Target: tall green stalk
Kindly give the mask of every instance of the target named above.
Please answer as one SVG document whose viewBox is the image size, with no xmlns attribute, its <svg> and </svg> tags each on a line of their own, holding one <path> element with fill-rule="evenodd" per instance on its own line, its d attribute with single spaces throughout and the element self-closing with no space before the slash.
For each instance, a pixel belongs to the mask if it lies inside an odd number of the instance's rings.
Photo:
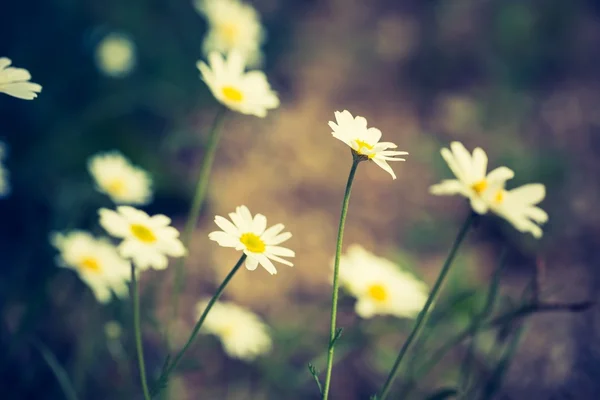
<svg viewBox="0 0 600 400">
<path fill-rule="evenodd" d="M 158 394 L 166 385 L 170 375 L 177 366 L 190 346 L 191 346 L 207 316 L 214 305 L 220 297 L 226 286 L 241 267 L 246 259 L 246 254 L 243 254 L 218 288 L 216 292 L 210 300 L 202 314 L 193 329 L 187 342 L 174 358 L 172 362 L 167 365 L 158 381 L 157 387 L 153 391 L 154 396 Z"/>
<path fill-rule="evenodd" d="M 140 318 L 140 310 L 139 301 L 138 284 L 136 279 L 135 268 L 133 262 L 131 265 L 131 288 L 133 304 L 133 314 L 135 338 L 141 383 L 145 400 L 151 400 L 150 393 L 148 388 L 146 375 L 142 340 Z"/>
<path fill-rule="evenodd" d="M 404 343 L 397 357 L 384 385 L 376 398 L 378 400 L 384 400 L 388 395 L 401 363 L 411 344 L 417 338 L 421 331 L 421 326 L 425 324 L 429 314 L 428 312 L 436 298 L 439 291 L 449 271 L 456 254 L 468 231 L 472 223 L 476 216 L 474 213 L 470 213 L 459 232 L 444 264 L 426 302 L 416 320 L 413 329 Z"/>
<path fill-rule="evenodd" d="M 326 376 L 321 399 L 326 400 L 329 394 L 333 361 L 335 343 L 339 334 L 336 329 L 336 325 L 339 285 L 339 268 L 342 246 L 344 229 L 353 181 L 359 163 L 361 159 L 353 154 L 353 163 L 351 168 L 346 186 L 342 207 L 338 231 L 333 278 L 332 301 L 330 331 L 326 372 Z"/>
<path fill-rule="evenodd" d="M 201 208 L 206 197 L 210 175 L 216 152 L 225 115 L 227 110 L 225 107 L 221 107 L 217 113 L 210 129 L 204 157 L 198 172 L 198 178 L 194 196 L 190 208 L 184 230 L 182 236 L 182 242 L 186 249 L 189 249 L 189 245 L 198 220 Z M 178 314 L 179 298 L 183 285 L 185 257 L 181 257 L 177 261 L 174 267 L 175 273 L 171 303 L 172 309 L 171 318 L 167 321 L 166 336 L 167 345 L 170 346 L 169 335 L 172 321 L 176 319 Z"/>
</svg>

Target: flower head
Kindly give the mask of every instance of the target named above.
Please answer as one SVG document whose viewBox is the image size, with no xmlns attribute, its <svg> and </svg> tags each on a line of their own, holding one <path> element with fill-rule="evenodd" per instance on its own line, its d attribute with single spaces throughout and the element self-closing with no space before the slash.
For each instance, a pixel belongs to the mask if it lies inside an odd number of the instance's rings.
<svg viewBox="0 0 600 400">
<path fill-rule="evenodd" d="M 484 214 L 489 210 L 490 202 L 494 188 L 503 187 L 506 181 L 514 177 L 514 172 L 506 167 L 499 167 L 487 174 L 487 165 L 488 159 L 486 153 L 480 148 L 475 148 L 471 156 L 461 142 L 451 142 L 451 150 L 444 148 L 441 151 L 442 156 L 457 179 L 443 180 L 441 183 L 434 185 L 430 188 L 430 192 L 435 195 L 452 195 L 459 194 L 468 198 L 472 208 L 477 214 Z"/>
<path fill-rule="evenodd" d="M 229 213 L 230 221 L 220 216 L 215 216 L 215 223 L 223 230 L 210 233 L 209 238 L 224 247 L 231 247 L 244 252 L 248 256 L 245 265 L 248 270 L 255 270 L 260 263 L 270 274 L 276 274 L 277 271 L 271 260 L 279 262 L 286 265 L 293 266 L 291 262 L 280 257 L 295 257 L 294 251 L 278 245 L 289 239 L 293 235 L 288 232 L 280 233 L 284 228 L 284 224 L 277 224 L 267 229 L 267 218 L 261 214 L 257 214 L 253 217 L 246 206 L 239 206 L 234 213 Z"/>
<path fill-rule="evenodd" d="M 114 77 L 121 77 L 127 75 L 134 68 L 136 61 L 136 54 L 135 45 L 130 38 L 126 35 L 118 33 L 111 33 L 102 39 L 97 47 L 95 56 L 98 69 L 106 75 Z"/>
<path fill-rule="evenodd" d="M 151 178 L 147 172 L 139 168 L 132 165 L 121 153 L 115 151 L 113 152 L 98 154 L 90 158 L 88 165 L 89 171 L 96 183 L 97 190 L 108 195 L 112 201 L 118 204 L 147 204 L 150 200 L 152 195 L 151 188 Z"/>
<path fill-rule="evenodd" d="M 3 166 L 2 162 L 5 156 L 6 151 L 4 143 L 0 142 L 0 198 L 7 196 L 10 192 L 10 186 L 8 178 L 9 173 L 7 169 Z"/>
<path fill-rule="evenodd" d="M 57 233 L 51 234 L 51 243 L 61 252 L 56 262 L 61 266 L 75 270 L 83 281 L 91 288 L 97 300 L 102 303 L 108 302 L 111 297 L 111 291 L 120 297 L 124 297 L 128 292 L 127 283 L 130 279 L 130 262 L 120 257 L 115 247 L 107 239 L 98 239 L 83 231 L 72 231 L 65 235 Z"/>
<path fill-rule="evenodd" d="M 521 232 L 530 232 L 534 237 L 538 238 L 542 236 L 542 230 L 538 225 L 544 223 L 549 219 L 547 213 L 535 205 L 545 198 L 545 186 L 541 184 L 528 184 L 512 190 L 505 190 L 506 182 L 514 177 L 513 171 L 506 167 L 498 167 L 486 175 L 488 157 L 481 148 L 476 148 L 471 155 L 460 142 L 452 142 L 451 151 L 445 148 L 440 152 L 457 179 L 445 180 L 431 187 L 430 192 L 435 195 L 448 195 L 459 194 L 468 198 L 473 210 L 479 214 L 484 214 L 491 210 L 494 213 L 505 219 Z"/>
<path fill-rule="evenodd" d="M 272 347 L 272 341 L 269 335 L 269 329 L 257 315 L 246 309 L 232 303 L 224 302 L 216 302 L 211 309 L 206 318 L 202 327 L 202 332 L 215 335 L 219 337 L 227 354 L 232 357 L 242 359 L 247 361 L 251 361 L 260 355 L 269 352 Z M 197 304 L 197 312 L 199 318 L 207 306 L 208 300 L 203 300 Z"/>
<path fill-rule="evenodd" d="M 195 5 L 197 10 L 207 18 L 209 29 L 203 43 L 203 50 L 206 55 L 214 51 L 225 53 L 235 50 L 239 52 L 249 65 L 257 65 L 262 59 L 260 48 L 266 36 L 260 21 L 260 17 L 257 11 L 249 4 L 236 0 L 196 0 Z"/>
<path fill-rule="evenodd" d="M 493 212 L 507 220 L 510 223 L 520 232 L 529 232 L 536 238 L 540 238 L 543 234 L 542 229 L 537 225 L 547 222 L 548 218 L 548 213 L 535 205 L 544 199 L 545 195 L 545 186 L 541 184 L 538 183 L 534 184 L 527 184 L 511 190 L 506 190 L 502 187 L 498 188 L 495 192 L 490 193 L 491 199 L 491 208 Z"/>
<path fill-rule="evenodd" d="M 161 214 L 150 217 L 147 213 L 129 206 L 119 206 L 116 211 L 103 208 L 99 210 L 100 223 L 104 229 L 114 237 L 123 238 L 118 250 L 122 257 L 131 258 L 137 267 L 143 270 L 150 268 L 159 269 L 165 269 L 168 264 L 167 256 L 180 257 L 185 254 L 185 249 L 179 238 L 179 233 L 176 228 L 170 226 L 171 219 Z"/>
<path fill-rule="evenodd" d="M 358 315 L 364 318 L 369 318 L 375 315 L 390 315 L 413 318 L 420 312 L 428 297 L 428 286 L 408 272 L 401 269 L 394 263 L 384 258 L 378 257 L 367 251 L 359 245 L 351 245 L 346 254 L 340 258 L 340 284 L 352 295 L 358 299 L 355 308 Z"/>
<path fill-rule="evenodd" d="M 381 131 L 376 128 L 367 128 L 367 122 L 365 118 L 360 116 L 354 117 L 349 111 L 345 110 L 341 112 L 337 111 L 335 113 L 336 122 L 330 121 L 329 125 L 333 131 L 332 136 L 347 144 L 352 150 L 354 155 L 366 160 L 371 160 L 388 173 L 396 180 L 396 176 L 386 161 L 406 161 L 402 158 L 396 158 L 400 155 L 407 155 L 408 152 L 388 150 L 397 148 L 396 144 L 389 142 L 379 142 L 382 135 Z"/>
<path fill-rule="evenodd" d="M 217 52 L 212 52 L 208 55 L 209 65 L 199 60 L 197 66 L 201 73 L 202 77 L 217 100 L 229 108 L 243 114 L 254 115 L 258 117 L 265 117 L 268 109 L 276 109 L 279 105 L 279 100 L 275 92 L 271 90 L 270 86 L 264 73 L 260 71 L 244 72 L 245 64 L 241 55 L 236 51 L 231 51 L 226 60 Z"/>
<path fill-rule="evenodd" d="M 29 82 L 31 75 L 26 69 L 11 67 L 11 60 L 3 56 L 0 60 L 0 91 L 17 98 L 28 100 L 31 100 L 37 97 L 37 93 L 41 92 L 42 88 L 39 84 Z"/>
</svg>

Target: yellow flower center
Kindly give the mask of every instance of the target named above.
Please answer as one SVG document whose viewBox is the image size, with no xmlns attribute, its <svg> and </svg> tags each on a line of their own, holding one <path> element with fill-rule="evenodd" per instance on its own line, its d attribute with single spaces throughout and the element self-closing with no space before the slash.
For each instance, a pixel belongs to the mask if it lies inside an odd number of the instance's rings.
<svg viewBox="0 0 600 400">
<path fill-rule="evenodd" d="M 222 23 L 219 27 L 221 33 L 227 43 L 232 47 L 235 45 L 239 35 L 239 30 L 237 25 L 233 23 Z"/>
<path fill-rule="evenodd" d="M 222 93 L 225 98 L 230 101 L 235 102 L 241 102 L 243 99 L 243 93 L 239 90 L 238 89 L 231 86 L 226 86 L 222 88 Z"/>
<path fill-rule="evenodd" d="M 80 261 L 79 266 L 82 269 L 86 271 L 91 272 L 97 273 L 101 272 L 100 264 L 96 258 L 87 256 L 89 257 L 85 257 Z"/>
<path fill-rule="evenodd" d="M 503 202 L 504 200 L 505 195 L 505 191 L 503 190 L 499 190 L 494 197 L 494 201 L 499 204 Z"/>
<path fill-rule="evenodd" d="M 245 245 L 248 251 L 255 253 L 262 253 L 266 250 L 266 246 L 260 237 L 252 233 L 244 233 L 240 238 L 240 242 Z"/>
<path fill-rule="evenodd" d="M 106 189 L 109 194 L 116 195 L 116 196 L 124 194 L 125 190 L 125 182 L 121 179 L 117 178 L 108 183 Z"/>
<path fill-rule="evenodd" d="M 364 141 L 357 139 L 356 138 L 355 142 L 358 146 L 358 148 L 356 152 L 362 155 L 368 156 L 369 160 L 375 156 L 375 153 L 371 153 L 369 152 L 373 150 L 374 146 Z M 367 150 L 366 152 L 363 150 Z"/>
<path fill-rule="evenodd" d="M 487 181 L 484 179 L 475 183 L 471 186 L 474 191 L 479 195 L 480 195 L 487 189 L 488 185 Z"/>
<path fill-rule="evenodd" d="M 386 288 L 381 284 L 374 284 L 369 287 L 367 292 L 369 297 L 373 300 L 377 302 L 383 302 L 387 300 L 388 296 L 388 294 Z"/>
<path fill-rule="evenodd" d="M 132 224 L 130 227 L 131 232 L 136 238 L 142 242 L 147 243 L 154 243 L 157 239 L 154 233 L 150 229 L 145 226 L 138 224 Z"/>
</svg>

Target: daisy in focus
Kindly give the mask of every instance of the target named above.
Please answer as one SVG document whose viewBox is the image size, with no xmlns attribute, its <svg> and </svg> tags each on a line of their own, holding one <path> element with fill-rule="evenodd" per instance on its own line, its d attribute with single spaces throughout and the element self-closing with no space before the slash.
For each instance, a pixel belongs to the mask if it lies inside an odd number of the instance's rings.
<svg viewBox="0 0 600 400">
<path fill-rule="evenodd" d="M 548 221 L 548 214 L 536 205 L 545 198 L 545 187 L 543 184 L 536 183 L 532 184 L 527 184 L 511 190 L 506 190 L 502 187 L 491 193 L 491 210 L 498 215 L 505 219 L 515 227 L 519 232 L 529 232 L 536 238 L 541 238 L 543 233 L 539 225 Z"/>
<path fill-rule="evenodd" d="M 201 332 L 218 336 L 222 343 L 224 350 L 229 356 L 247 361 L 252 361 L 258 356 L 269 352 L 273 346 L 268 327 L 264 323 L 257 315 L 246 309 L 232 303 L 224 302 L 216 302 L 208 314 L 203 324 Z M 197 303 L 197 312 L 198 318 L 202 315 L 208 303 L 208 299 Z"/>
<path fill-rule="evenodd" d="M 8 178 L 9 174 L 7 170 L 2 163 L 6 153 L 6 149 L 4 143 L 0 142 L 0 198 L 7 196 L 10 192 L 10 186 Z"/>
<path fill-rule="evenodd" d="M 206 17 L 209 29 L 203 43 L 203 52 L 207 55 L 214 51 L 225 53 L 235 50 L 239 52 L 249 65 L 258 65 L 262 59 L 262 54 L 260 48 L 265 39 L 265 33 L 260 21 L 260 17 L 257 11 L 249 4 L 236 0 L 196 0 L 194 4 L 198 12 Z"/>
<path fill-rule="evenodd" d="M 261 214 L 256 214 L 253 218 L 247 206 L 239 206 L 234 213 L 229 213 L 230 221 L 220 216 L 215 216 L 215 223 L 223 230 L 210 233 L 209 238 L 224 247 L 230 247 L 243 252 L 248 257 L 245 263 L 247 270 L 255 270 L 259 264 L 267 270 L 272 275 L 278 273 L 271 260 L 290 266 L 294 266 L 291 262 L 281 257 L 295 257 L 294 251 L 278 245 L 291 238 L 292 234 L 288 232 L 281 233 L 284 228 L 284 224 L 277 224 L 267 229 L 267 218 Z"/>
<path fill-rule="evenodd" d="M 232 110 L 249 115 L 254 115 L 261 118 L 266 116 L 268 110 L 277 108 L 280 103 L 276 93 L 272 91 L 264 73 L 260 71 L 245 72 L 245 63 L 240 53 L 232 51 L 225 60 L 219 52 L 211 52 L 208 57 L 209 64 L 199 61 L 197 65 L 203 79 L 217 100 Z"/>
<path fill-rule="evenodd" d="M 398 148 L 396 144 L 389 142 L 379 142 L 382 135 L 381 130 L 374 128 L 367 128 L 367 122 L 365 118 L 360 116 L 354 117 L 349 111 L 345 110 L 341 112 L 337 111 L 335 113 L 336 122 L 329 121 L 329 125 L 333 131 L 332 135 L 346 144 L 350 147 L 355 155 L 365 160 L 371 160 L 388 173 L 396 180 L 396 176 L 386 161 L 405 161 L 405 159 L 396 157 L 402 155 L 407 155 L 408 152 L 388 150 Z"/>
<path fill-rule="evenodd" d="M 536 205 L 545 198 L 545 186 L 537 183 L 529 184 L 510 190 L 505 189 L 506 182 L 514 177 L 513 171 L 506 167 L 498 167 L 486 175 L 488 159 L 486 153 L 480 148 L 476 148 L 471 155 L 460 142 L 452 142 L 451 150 L 444 148 L 440 152 L 457 179 L 445 180 L 431 187 L 430 192 L 435 195 L 450 195 L 459 194 L 469 198 L 472 209 L 479 214 L 484 214 L 490 211 L 505 219 L 521 232 L 529 232 L 536 238 L 540 238 L 543 232 L 538 225 L 547 222 L 548 218 L 547 213 Z"/>
<path fill-rule="evenodd" d="M 475 148 L 471 155 L 461 142 L 451 142 L 450 150 L 444 147 L 440 153 L 457 179 L 444 179 L 441 183 L 431 186 L 430 193 L 437 195 L 452 195 L 459 194 L 469 199 L 472 209 L 479 214 L 486 214 L 490 207 L 490 201 L 495 191 L 493 188 L 504 187 L 505 182 L 514 177 L 514 172 L 508 168 L 503 166 L 495 169 L 488 174 L 487 169 L 488 158 L 485 152 L 480 148 Z"/>
<path fill-rule="evenodd" d="M 101 226 L 114 237 L 124 239 L 118 247 L 119 254 L 124 258 L 131 259 L 139 269 L 144 270 L 151 268 L 159 270 L 165 269 L 168 264 L 167 256 L 176 257 L 182 257 L 186 252 L 180 239 L 178 230 L 170 225 L 171 219 L 161 214 L 150 217 L 147 213 L 129 206 L 119 206 L 116 211 L 103 208 L 99 210 Z"/>
<path fill-rule="evenodd" d="M 31 100 L 37 97 L 37 95 L 42 89 L 41 85 L 35 83 L 29 82 L 31 75 L 26 69 L 11 67 L 11 60 L 3 56 L 0 60 L 0 91 L 17 98 L 28 100 Z"/>
<path fill-rule="evenodd" d="M 129 37 L 123 34 L 117 33 L 111 33 L 102 39 L 96 48 L 95 56 L 97 68 L 106 75 L 113 77 L 122 77 L 130 73 L 134 67 L 136 62 L 136 52 L 135 45 Z"/>
<path fill-rule="evenodd" d="M 408 272 L 403 270 L 396 264 L 384 258 L 378 257 L 358 245 L 351 245 L 346 254 L 340 258 L 340 283 L 351 295 L 357 298 L 355 310 L 361 318 L 370 318 L 376 315 L 393 315 L 399 317 L 414 318 L 422 309 L 427 299 L 429 292 L 427 285 Z"/>
<path fill-rule="evenodd" d="M 58 265 L 75 270 L 79 276 L 92 290 L 97 300 L 102 303 L 107 303 L 111 298 L 111 291 L 119 297 L 127 296 L 128 290 L 127 283 L 130 279 L 131 263 L 120 257 L 115 247 L 107 239 L 98 239 L 83 231 L 72 231 L 66 234 L 53 233 L 50 240 L 53 246 L 59 250 L 60 254 L 57 259 Z"/>
<path fill-rule="evenodd" d="M 108 195 L 115 204 L 137 204 L 141 205 L 149 203 L 152 197 L 151 186 L 152 181 L 148 173 L 140 168 L 133 166 L 128 159 L 124 157 L 121 153 L 114 151 L 113 152 L 98 154 L 90 158 L 88 162 L 88 169 L 95 181 L 97 190 Z"/>
</svg>

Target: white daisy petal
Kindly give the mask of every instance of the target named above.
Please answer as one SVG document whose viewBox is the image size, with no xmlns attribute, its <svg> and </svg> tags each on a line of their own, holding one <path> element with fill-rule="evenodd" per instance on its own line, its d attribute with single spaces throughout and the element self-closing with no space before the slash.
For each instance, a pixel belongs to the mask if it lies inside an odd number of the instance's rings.
<svg viewBox="0 0 600 400">
<path fill-rule="evenodd" d="M 228 220 L 223 217 L 219 216 L 215 216 L 215 220 L 214 221 L 217 225 L 220 228 L 227 234 L 235 236 L 239 234 L 239 231 L 237 227 L 232 223 Z M 238 226 L 241 224 L 237 224 Z M 232 214 L 229 215 L 232 216 Z"/>
<path fill-rule="evenodd" d="M 31 75 L 26 69 L 11 67 L 11 60 L 3 56 L 0 60 L 0 92 L 2 92 L 17 98 L 28 100 L 36 98 L 38 93 L 42 91 L 42 86 L 38 84 L 29 82 Z"/>
<path fill-rule="evenodd" d="M 255 271 L 258 266 L 258 260 L 252 256 L 248 257 L 247 258 L 245 264 L 246 268 L 251 271 Z"/>
<path fill-rule="evenodd" d="M 277 271 L 275 267 L 271 261 L 266 255 L 261 254 L 256 256 L 260 265 L 272 275 L 278 274 L 277 273 Z"/>
<path fill-rule="evenodd" d="M 290 232 L 285 232 L 276 236 L 269 240 L 264 239 L 264 235 L 262 238 L 265 242 L 266 244 L 270 246 L 274 246 L 282 243 L 288 240 L 293 236 Z"/>
</svg>

